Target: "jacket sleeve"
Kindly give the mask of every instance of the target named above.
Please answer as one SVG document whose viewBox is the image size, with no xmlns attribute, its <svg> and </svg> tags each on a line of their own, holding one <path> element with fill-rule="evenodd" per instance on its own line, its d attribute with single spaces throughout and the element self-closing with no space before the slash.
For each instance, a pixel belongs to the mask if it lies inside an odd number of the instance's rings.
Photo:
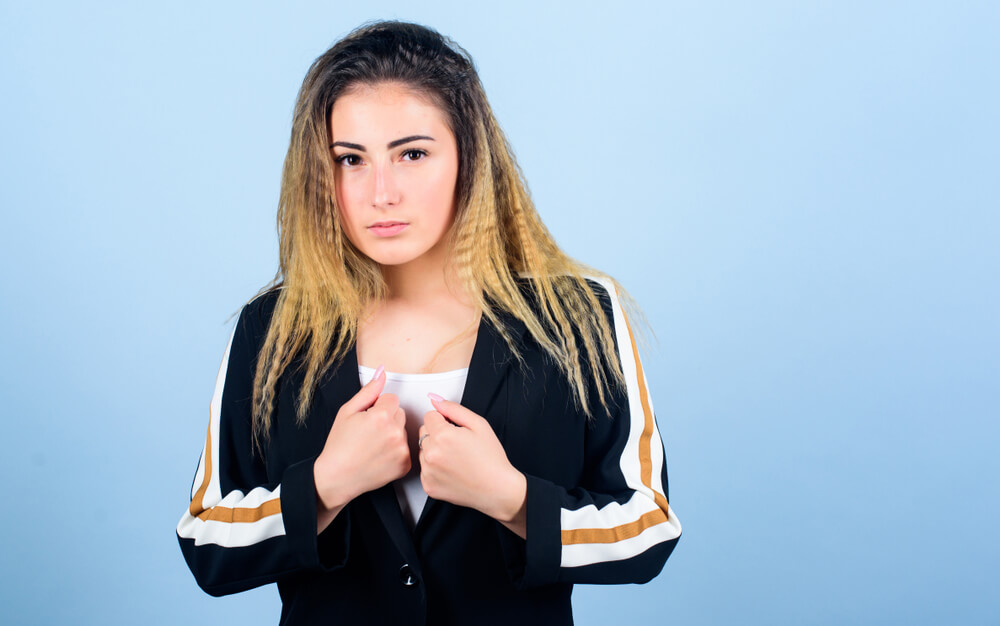
<svg viewBox="0 0 1000 626">
<path fill-rule="evenodd" d="M 644 583 L 657 576 L 681 535 L 681 525 L 668 503 L 668 484 L 664 450 L 655 419 L 649 392 L 633 336 L 612 282 L 600 280 L 594 288 L 612 324 L 626 387 L 614 391 L 608 402 L 610 415 L 596 411 L 587 428 L 584 475 L 579 485 L 566 487 L 536 476 L 527 476 L 526 515 L 526 539 L 517 551 L 524 561 L 511 568 L 515 583 L 522 588 L 552 583 Z M 509 546 L 514 536 L 509 533 L 506 540 Z"/>
<path fill-rule="evenodd" d="M 231 336 L 221 365 L 210 407 L 210 418 L 207 437 L 192 487 L 190 503 L 177 525 L 177 536 L 185 558 L 200 587 L 212 595 L 225 595 L 276 581 L 285 576 L 307 570 L 330 570 L 344 564 L 349 526 L 347 509 L 317 538 L 315 488 L 312 474 L 314 458 L 304 459 L 285 468 L 278 481 L 269 478 L 265 462 L 252 446 L 251 397 L 255 362 L 268 323 L 260 308 L 266 295 L 244 306 Z"/>
</svg>

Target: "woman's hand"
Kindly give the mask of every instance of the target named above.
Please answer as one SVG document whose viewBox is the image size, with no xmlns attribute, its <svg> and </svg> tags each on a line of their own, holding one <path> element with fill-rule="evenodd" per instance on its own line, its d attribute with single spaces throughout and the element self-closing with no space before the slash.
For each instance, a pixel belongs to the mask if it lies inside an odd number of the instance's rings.
<svg viewBox="0 0 1000 626">
<path fill-rule="evenodd" d="M 317 494 L 317 531 L 322 532 L 345 505 L 360 494 L 376 489 L 407 474 L 412 465 L 405 426 L 406 420 L 397 397 L 392 394 L 379 395 L 386 384 L 384 370 L 380 367 L 371 381 L 339 409 L 329 433 L 323 450 L 314 463 L 314 477 Z"/>
<path fill-rule="evenodd" d="M 525 538 L 525 502 L 527 482 L 523 474 L 510 464 L 503 448 L 488 422 L 480 416 L 459 404 L 444 400 L 432 394 L 431 399 L 436 410 L 425 414 L 424 424 L 420 429 L 420 477 L 424 489 L 430 497 L 475 509 L 495 519 L 520 536 Z"/>
</svg>

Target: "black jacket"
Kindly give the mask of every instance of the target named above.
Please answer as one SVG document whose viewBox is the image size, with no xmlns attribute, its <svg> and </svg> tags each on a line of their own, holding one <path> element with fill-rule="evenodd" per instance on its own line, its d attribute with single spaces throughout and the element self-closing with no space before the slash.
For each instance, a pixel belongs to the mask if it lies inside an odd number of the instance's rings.
<svg viewBox="0 0 1000 626">
<path fill-rule="evenodd" d="M 573 583 L 646 582 L 659 573 L 682 531 L 667 501 L 667 477 L 664 453 L 632 335 L 611 283 L 591 282 L 613 326 L 627 385 L 612 395 L 609 415 L 596 410 L 590 421 L 574 407 L 567 381 L 517 320 L 502 316 L 518 341 L 525 362 L 522 368 L 494 326 L 482 318 L 461 403 L 490 422 L 511 463 L 527 476 L 527 541 L 477 511 L 429 498 L 414 530 L 405 523 L 391 485 L 369 492 L 349 503 L 326 530 L 317 537 L 313 466 L 339 407 L 361 388 L 354 348 L 337 367 L 323 378 L 305 424 L 296 423 L 293 401 L 303 377 L 291 367 L 279 383 L 277 409 L 263 457 L 251 449 L 250 404 L 254 363 L 277 298 L 277 292 L 266 293 L 243 308 L 228 345 L 212 400 L 208 435 L 193 485 L 191 501 L 176 529 L 181 549 L 199 585 L 211 595 L 225 595 L 276 581 L 282 600 L 281 624 L 501 624 L 511 626 L 572 624 L 570 596 Z"/>
</svg>

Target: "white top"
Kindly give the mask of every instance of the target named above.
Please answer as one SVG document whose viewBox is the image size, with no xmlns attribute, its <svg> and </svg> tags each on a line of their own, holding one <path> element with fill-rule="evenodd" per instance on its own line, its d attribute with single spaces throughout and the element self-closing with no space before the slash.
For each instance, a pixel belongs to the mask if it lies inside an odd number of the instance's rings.
<svg viewBox="0 0 1000 626">
<path fill-rule="evenodd" d="M 422 486 L 419 476 L 418 432 L 424 421 L 424 414 L 435 409 L 426 394 L 434 393 L 450 401 L 461 402 L 468 373 L 468 368 L 445 372 L 422 374 L 397 373 L 386 371 L 386 383 L 382 393 L 394 393 L 399 399 L 399 403 L 406 416 L 406 427 L 411 454 L 411 470 L 406 476 L 393 483 L 403 515 L 413 529 L 427 499 L 427 495 Z M 375 369 L 363 366 L 358 366 L 361 385 L 367 384 L 373 377 Z"/>
</svg>

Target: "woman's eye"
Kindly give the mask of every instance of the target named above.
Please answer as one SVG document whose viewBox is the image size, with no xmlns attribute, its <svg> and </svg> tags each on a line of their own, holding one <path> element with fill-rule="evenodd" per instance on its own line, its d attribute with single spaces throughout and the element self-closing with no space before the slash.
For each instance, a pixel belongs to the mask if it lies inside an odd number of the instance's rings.
<svg viewBox="0 0 1000 626">
<path fill-rule="evenodd" d="M 338 164 L 345 165 L 350 167 L 358 165 L 362 162 L 359 156 L 355 154 L 346 154 L 334 159 Z"/>
<path fill-rule="evenodd" d="M 422 150 L 418 149 L 411 149 L 403 152 L 402 155 L 404 159 L 413 161 L 418 160 L 426 156 L 426 152 Z"/>
</svg>

